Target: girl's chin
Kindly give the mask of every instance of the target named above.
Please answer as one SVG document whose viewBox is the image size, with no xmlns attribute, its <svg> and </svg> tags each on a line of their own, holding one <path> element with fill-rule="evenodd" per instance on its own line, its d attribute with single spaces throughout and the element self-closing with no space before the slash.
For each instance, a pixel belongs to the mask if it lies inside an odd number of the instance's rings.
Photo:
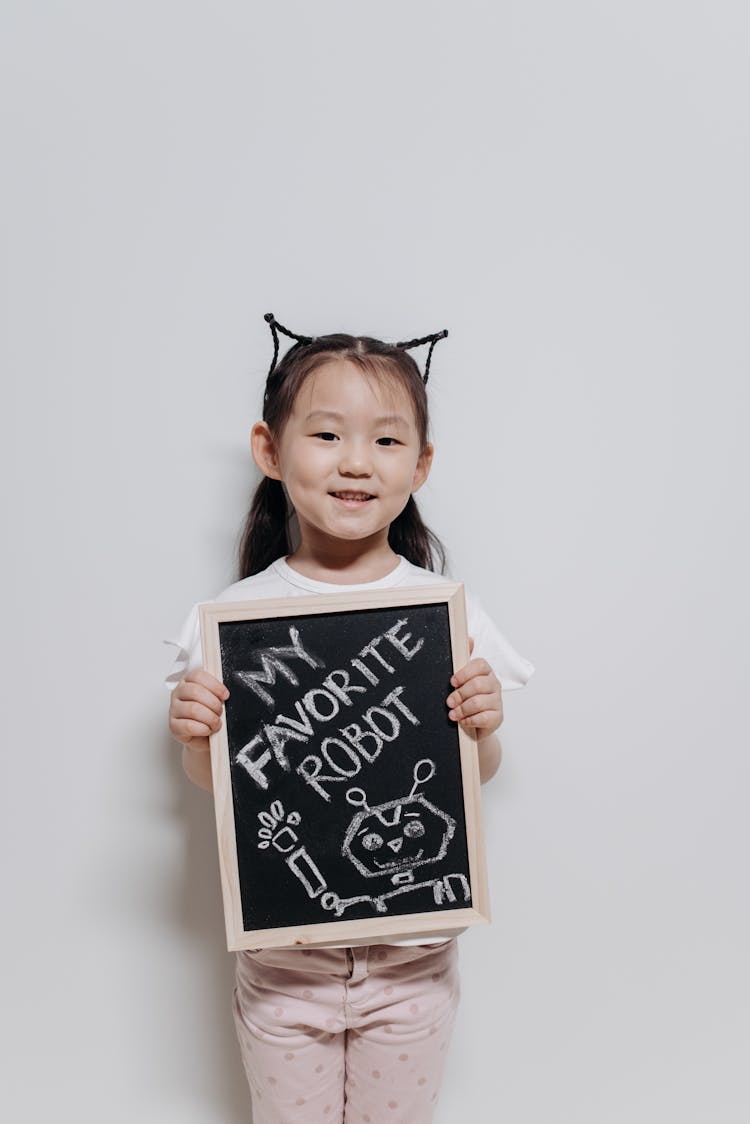
<svg viewBox="0 0 750 1124">
<path fill-rule="evenodd" d="M 331 538 L 349 541 L 356 541 L 375 537 L 382 533 L 382 528 L 346 527 L 340 527 L 330 532 Z"/>
<path fill-rule="evenodd" d="M 334 542 L 338 540 L 353 542 L 368 539 L 376 539 L 381 536 L 387 541 L 389 525 L 384 527 L 373 525 L 365 525 L 364 521 L 343 519 L 316 525 L 310 528 L 312 534 L 317 536 L 322 535 Z"/>
</svg>

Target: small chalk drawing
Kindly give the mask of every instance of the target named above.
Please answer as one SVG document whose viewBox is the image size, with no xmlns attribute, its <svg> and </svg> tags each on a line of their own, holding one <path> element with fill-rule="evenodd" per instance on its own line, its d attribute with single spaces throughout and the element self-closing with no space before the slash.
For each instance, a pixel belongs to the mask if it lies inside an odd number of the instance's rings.
<svg viewBox="0 0 750 1124">
<path fill-rule="evenodd" d="M 341 852 L 365 878 L 387 878 L 393 888 L 383 892 L 342 898 L 329 888 L 322 872 L 295 830 L 302 822 L 298 811 L 286 813 L 280 800 L 273 801 L 269 810 L 259 811 L 258 848 L 264 850 L 272 847 L 283 856 L 290 871 L 300 882 L 311 899 L 319 898 L 321 907 L 339 917 L 349 908 L 360 903 L 369 903 L 376 913 L 388 913 L 389 901 L 401 895 L 423 890 L 430 891 L 435 904 L 471 899 L 469 883 L 463 874 L 457 873 L 417 880 L 414 871 L 444 859 L 456 827 L 455 820 L 428 800 L 418 789 L 436 774 L 436 764 L 426 757 L 415 764 L 410 794 L 370 807 L 363 788 L 353 787 L 345 793 L 348 803 L 359 810 L 348 825 Z"/>
</svg>

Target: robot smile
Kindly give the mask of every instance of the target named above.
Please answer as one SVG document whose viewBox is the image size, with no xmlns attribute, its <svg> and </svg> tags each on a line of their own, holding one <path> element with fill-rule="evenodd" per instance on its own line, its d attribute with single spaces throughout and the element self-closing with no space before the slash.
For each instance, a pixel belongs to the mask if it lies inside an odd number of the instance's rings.
<svg viewBox="0 0 750 1124">
<path fill-rule="evenodd" d="M 408 864 L 415 863 L 421 858 L 424 852 L 424 849 L 420 849 L 416 855 L 404 856 L 403 858 L 384 862 L 380 862 L 374 858 L 373 861 L 378 868 L 383 869 L 387 869 L 391 867 L 404 865 L 404 863 Z"/>
</svg>

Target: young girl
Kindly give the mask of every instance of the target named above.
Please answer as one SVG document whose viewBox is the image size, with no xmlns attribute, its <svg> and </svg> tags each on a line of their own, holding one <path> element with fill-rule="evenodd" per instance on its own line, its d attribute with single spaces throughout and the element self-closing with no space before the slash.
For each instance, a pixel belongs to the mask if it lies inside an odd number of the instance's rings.
<svg viewBox="0 0 750 1124">
<path fill-rule="evenodd" d="M 264 477 L 254 496 L 240 548 L 241 579 L 218 596 L 220 600 L 240 601 L 334 592 L 420 586 L 444 580 L 432 570 L 435 557 L 443 558 L 442 546 L 422 522 L 413 496 L 429 475 L 434 450 L 428 438 L 427 380 L 432 350 L 445 333 L 393 345 L 368 338 L 337 334 L 313 338 L 294 335 L 268 315 L 275 350 L 264 396 L 263 419 L 252 428 L 252 454 Z M 381 1124 L 386 1121 L 421 1124 L 432 1119 L 459 995 L 456 934 L 432 935 L 429 942 L 403 941 L 361 947 L 239 952 L 233 1013 L 252 1095 L 254 1124 Z M 501 688 L 521 687 L 534 669 L 507 644 L 477 603 L 466 596 L 473 658 L 453 676 L 446 704 L 450 718 L 475 736 L 482 782 L 493 776 L 501 760 L 496 733 L 503 719 Z M 202 669 L 197 606 L 186 620 L 171 681 L 170 730 L 183 747 L 183 765 L 191 781 L 210 790 L 209 735 L 220 728 L 227 688 Z M 424 377 L 407 349 L 430 343 Z M 296 341 L 277 367 L 279 331 Z M 293 547 L 288 531 L 292 511 L 298 524 Z"/>
</svg>

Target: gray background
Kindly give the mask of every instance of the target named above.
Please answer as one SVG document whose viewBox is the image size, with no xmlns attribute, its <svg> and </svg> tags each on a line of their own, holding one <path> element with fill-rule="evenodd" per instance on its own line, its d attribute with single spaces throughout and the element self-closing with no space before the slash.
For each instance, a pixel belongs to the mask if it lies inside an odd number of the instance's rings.
<svg viewBox="0 0 750 1124">
<path fill-rule="evenodd" d="M 504 767 L 484 795 L 495 924 L 462 938 L 464 1000 L 437 1121 L 594 1124 L 744 1122 L 748 1114 L 747 722 L 747 577 L 750 15 L 730 0 L 524 3 L 36 3 L 3 5 L 0 63 L 3 125 L 3 426 L 5 742 L 1 816 L 3 866 L 2 1104 L 16 1121 L 39 1121 L 63 1110 L 80 1121 L 239 1124 L 248 1113 L 231 1021 L 210 800 L 186 783 L 165 730 L 164 635 L 174 634 L 193 600 L 211 597 L 233 577 L 233 551 L 252 482 L 247 440 L 270 355 L 265 310 L 304 333 L 346 329 L 395 339 L 449 327 L 452 335 L 436 350 L 431 391 L 437 459 L 423 508 L 450 548 L 453 573 L 477 591 L 508 637 L 539 669 L 527 691 L 508 698 Z"/>
</svg>

